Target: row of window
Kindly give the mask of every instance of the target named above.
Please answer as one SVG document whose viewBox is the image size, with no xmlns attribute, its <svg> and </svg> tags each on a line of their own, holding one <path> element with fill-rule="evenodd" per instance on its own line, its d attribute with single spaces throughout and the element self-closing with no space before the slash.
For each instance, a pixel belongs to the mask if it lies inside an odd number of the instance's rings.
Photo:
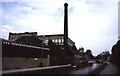
<svg viewBox="0 0 120 76">
<path fill-rule="evenodd" d="M 52 39 L 52 42 L 57 44 L 58 45 L 63 45 L 63 41 L 64 43 L 63 39 Z M 45 42 L 44 43 L 47 45 L 48 45 L 48 41 L 50 40 L 47 39 L 43 41 Z"/>
<path fill-rule="evenodd" d="M 12 35 L 10 36 L 10 40 L 14 41 L 19 38 L 23 36 L 32 36 L 33 34 L 21 34 L 19 35 Z M 37 36 L 38 35 L 34 34 L 35 35 Z"/>
<path fill-rule="evenodd" d="M 55 43 L 63 43 L 64 42 L 63 39 L 53 39 L 51 40 Z"/>
<path fill-rule="evenodd" d="M 2 43 L 5 44 L 18 46 L 21 46 L 25 47 L 34 48 L 38 49 L 49 50 L 48 48 L 44 48 L 35 46 L 27 45 L 15 43 L 5 42 Z"/>
<path fill-rule="evenodd" d="M 13 38 L 25 36 L 33 36 L 30 34 L 21 34 L 19 35 L 11 35 L 11 38 Z"/>
</svg>

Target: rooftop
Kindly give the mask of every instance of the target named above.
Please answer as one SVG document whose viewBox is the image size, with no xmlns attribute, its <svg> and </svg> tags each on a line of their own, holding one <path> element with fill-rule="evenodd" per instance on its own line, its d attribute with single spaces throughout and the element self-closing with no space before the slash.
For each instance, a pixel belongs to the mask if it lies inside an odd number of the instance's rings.
<svg viewBox="0 0 120 76">
<path fill-rule="evenodd" d="M 12 32 L 8 33 L 13 35 L 24 34 L 37 34 L 37 32 L 30 32 L 18 33 L 10 33 Z"/>
</svg>

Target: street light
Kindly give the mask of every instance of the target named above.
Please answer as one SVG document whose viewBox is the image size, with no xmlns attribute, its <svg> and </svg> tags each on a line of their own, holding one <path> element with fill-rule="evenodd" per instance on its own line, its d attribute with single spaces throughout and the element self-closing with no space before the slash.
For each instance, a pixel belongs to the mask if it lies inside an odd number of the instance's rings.
<svg viewBox="0 0 120 76">
<path fill-rule="evenodd" d="M 45 36 L 43 34 L 42 39 L 42 57 L 40 65 L 42 68 L 43 64 L 43 41 Z"/>
<path fill-rule="evenodd" d="M 42 38 L 42 59 L 43 57 L 43 42 L 45 35 L 43 35 Z"/>
</svg>

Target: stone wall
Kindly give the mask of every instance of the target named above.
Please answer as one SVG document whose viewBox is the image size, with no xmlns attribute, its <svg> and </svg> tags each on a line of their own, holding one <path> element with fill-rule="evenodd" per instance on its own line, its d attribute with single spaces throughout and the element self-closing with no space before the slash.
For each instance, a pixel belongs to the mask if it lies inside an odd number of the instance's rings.
<svg viewBox="0 0 120 76">
<path fill-rule="evenodd" d="M 39 67 L 41 62 L 43 63 L 43 66 L 49 66 L 50 61 L 49 57 L 50 58 L 49 54 L 47 58 L 32 58 L 18 57 L 3 57 L 2 60 L 2 69 L 4 70 L 17 69 L 21 69 L 30 68 Z"/>
</svg>

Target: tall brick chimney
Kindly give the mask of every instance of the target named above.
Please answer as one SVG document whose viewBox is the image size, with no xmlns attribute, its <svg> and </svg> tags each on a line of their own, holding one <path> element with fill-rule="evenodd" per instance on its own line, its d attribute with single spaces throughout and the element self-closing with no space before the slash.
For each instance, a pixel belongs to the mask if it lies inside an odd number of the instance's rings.
<svg viewBox="0 0 120 76">
<path fill-rule="evenodd" d="M 64 47 L 65 51 L 68 45 L 68 7 L 67 9 L 68 5 L 66 2 L 64 5 Z"/>
</svg>

